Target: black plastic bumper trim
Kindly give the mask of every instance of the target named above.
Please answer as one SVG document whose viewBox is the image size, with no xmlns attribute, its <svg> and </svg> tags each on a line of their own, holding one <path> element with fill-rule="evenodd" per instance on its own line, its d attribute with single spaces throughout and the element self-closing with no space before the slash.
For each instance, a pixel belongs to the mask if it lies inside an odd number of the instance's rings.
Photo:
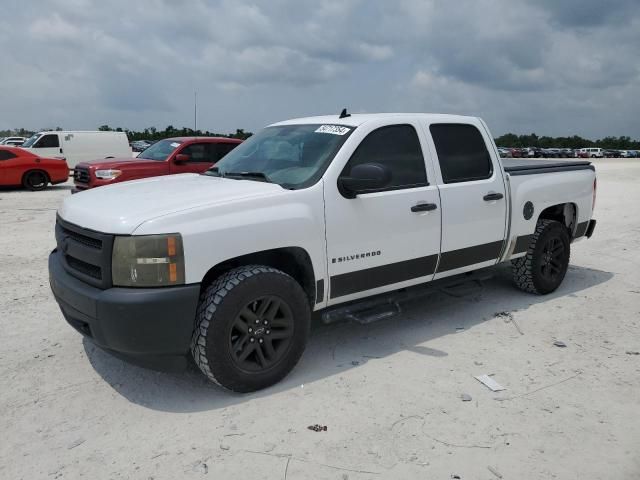
<svg viewBox="0 0 640 480">
<path fill-rule="evenodd" d="M 49 272 L 51 289 L 68 323 L 103 349 L 110 351 L 120 357 L 129 358 L 135 363 L 153 367 L 152 359 L 173 356 L 184 356 L 188 353 L 195 320 L 195 316 L 200 290 L 200 284 L 161 288 L 112 288 L 104 290 L 91 286 L 69 274 L 63 267 L 60 251 L 53 251 L 49 257 Z"/>
</svg>

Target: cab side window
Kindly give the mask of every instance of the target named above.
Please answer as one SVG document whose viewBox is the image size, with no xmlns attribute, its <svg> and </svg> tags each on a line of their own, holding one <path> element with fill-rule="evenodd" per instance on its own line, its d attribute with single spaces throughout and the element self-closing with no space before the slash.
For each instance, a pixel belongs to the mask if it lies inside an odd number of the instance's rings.
<svg viewBox="0 0 640 480">
<path fill-rule="evenodd" d="M 187 146 L 181 150 L 180 154 L 185 154 L 190 156 L 189 162 L 198 163 L 213 163 L 216 161 L 215 154 L 215 145 L 208 143 L 196 143 Z"/>
<path fill-rule="evenodd" d="M 228 153 L 240 144 L 237 143 L 219 143 L 214 145 L 217 150 L 217 160 L 221 159 Z"/>
<path fill-rule="evenodd" d="M 392 125 L 377 129 L 368 134 L 362 141 L 353 154 L 344 169 L 341 175 L 348 176 L 354 166 L 366 163 L 378 163 L 386 166 L 391 172 L 391 184 L 382 190 L 393 190 L 419 187 L 428 185 L 424 159 L 416 131 L 412 125 Z"/>
<path fill-rule="evenodd" d="M 475 126 L 467 124 L 433 124 L 429 127 L 435 145 L 442 175 L 445 184 L 487 179 L 491 177 L 493 172 L 491 159 L 483 138 L 480 132 Z"/>
<path fill-rule="evenodd" d="M 55 148 L 59 147 L 59 139 L 57 134 L 49 134 L 41 137 L 33 148 Z"/>
</svg>

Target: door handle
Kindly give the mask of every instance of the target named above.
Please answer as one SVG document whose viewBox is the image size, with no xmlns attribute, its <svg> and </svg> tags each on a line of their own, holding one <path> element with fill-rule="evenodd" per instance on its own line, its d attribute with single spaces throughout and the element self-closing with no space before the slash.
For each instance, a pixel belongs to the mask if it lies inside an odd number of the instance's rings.
<svg viewBox="0 0 640 480">
<path fill-rule="evenodd" d="M 499 200 L 503 198 L 503 194 L 501 193 L 488 193 L 482 198 L 486 201 L 490 201 Z"/>
<path fill-rule="evenodd" d="M 437 205 L 433 203 L 420 203 L 411 207 L 411 211 L 414 212 L 432 211 L 436 209 L 437 209 Z"/>
<path fill-rule="evenodd" d="M 61 147 L 59 150 L 60 153 L 63 153 L 63 149 Z"/>
</svg>

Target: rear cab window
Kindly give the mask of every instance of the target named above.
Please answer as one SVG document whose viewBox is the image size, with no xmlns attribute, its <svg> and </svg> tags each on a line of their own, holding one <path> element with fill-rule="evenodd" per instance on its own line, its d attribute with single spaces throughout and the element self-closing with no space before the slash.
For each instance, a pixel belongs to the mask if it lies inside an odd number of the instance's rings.
<svg viewBox="0 0 640 480">
<path fill-rule="evenodd" d="M 436 150 L 443 181 L 446 184 L 488 179 L 493 175 L 493 164 L 481 132 L 474 125 L 464 124 L 440 123 L 442 124 L 431 124 L 429 128 Z"/>
</svg>

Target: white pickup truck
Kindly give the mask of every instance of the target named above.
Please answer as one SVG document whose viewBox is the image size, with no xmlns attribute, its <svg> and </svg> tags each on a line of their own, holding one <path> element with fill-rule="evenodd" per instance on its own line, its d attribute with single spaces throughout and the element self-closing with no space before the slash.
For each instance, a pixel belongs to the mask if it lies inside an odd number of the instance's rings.
<svg viewBox="0 0 640 480">
<path fill-rule="evenodd" d="M 410 292 L 412 287 L 511 261 L 516 285 L 527 292 L 545 294 L 558 288 L 568 268 L 571 243 L 592 235 L 596 221 L 591 219 L 596 195 L 595 168 L 587 161 L 501 160 L 486 124 L 480 118 L 433 114 L 343 114 L 297 119 L 270 125 L 233 150 L 206 174 L 186 174 L 121 183 L 67 197 L 58 213 L 56 228 L 57 248 L 49 255 L 50 286 L 68 323 L 105 350 L 130 361 L 155 368 L 175 369 L 187 366 L 189 352 L 207 378 L 233 391 L 251 392 L 276 383 L 291 371 L 305 349 L 312 311 L 334 316 L 343 309 L 348 312 L 397 291 Z"/>
</svg>

